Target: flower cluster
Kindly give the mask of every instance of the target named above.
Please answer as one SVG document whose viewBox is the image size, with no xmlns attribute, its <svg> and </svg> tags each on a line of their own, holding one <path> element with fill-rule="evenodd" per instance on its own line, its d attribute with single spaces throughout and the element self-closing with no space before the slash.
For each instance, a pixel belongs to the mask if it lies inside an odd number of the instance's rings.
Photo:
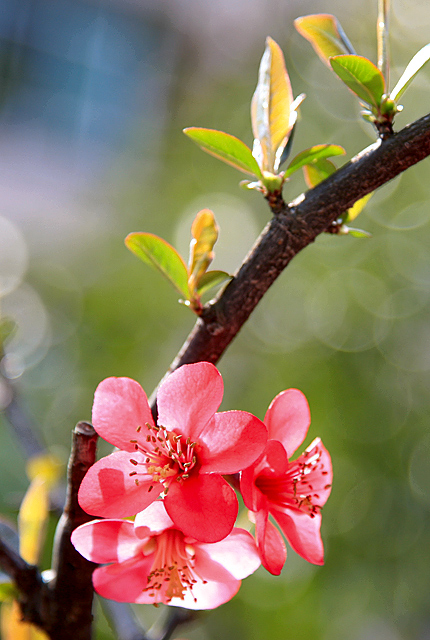
<svg viewBox="0 0 430 640">
<path fill-rule="evenodd" d="M 214 365 L 204 362 L 180 367 L 163 382 L 158 392 L 158 422 L 154 422 L 145 392 L 137 382 L 128 378 L 109 378 L 101 382 L 95 393 L 92 420 L 97 433 L 119 450 L 101 459 L 87 472 L 79 491 L 79 501 L 83 509 L 92 515 L 104 518 L 84 524 L 72 533 L 72 543 L 85 558 L 103 565 L 94 571 L 93 580 L 96 591 L 103 596 L 120 601 L 144 603 L 163 603 L 195 609 L 211 609 L 230 600 L 239 589 L 241 579 L 255 571 L 261 563 L 270 573 L 279 574 L 286 559 L 286 548 L 282 536 L 269 519 L 271 515 L 295 550 L 312 563 L 323 564 L 323 548 L 320 535 L 321 509 L 329 495 L 332 477 L 330 456 L 319 439 L 315 440 L 300 457 L 293 461 L 288 460 L 306 436 L 310 421 L 308 403 L 300 391 L 292 389 L 280 393 L 269 406 L 264 422 L 244 411 L 217 412 L 223 396 L 223 380 Z M 238 511 L 238 501 L 235 492 L 225 478 L 240 473 L 240 489 L 251 520 L 255 523 L 256 541 L 247 531 L 234 527 Z"/>
</svg>

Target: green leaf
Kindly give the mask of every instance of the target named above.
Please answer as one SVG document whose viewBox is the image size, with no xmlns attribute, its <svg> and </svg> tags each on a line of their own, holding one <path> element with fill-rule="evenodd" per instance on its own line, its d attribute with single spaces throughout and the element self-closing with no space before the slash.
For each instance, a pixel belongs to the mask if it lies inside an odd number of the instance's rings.
<svg viewBox="0 0 430 640">
<path fill-rule="evenodd" d="M 333 56 L 347 54 L 355 54 L 354 49 L 345 34 L 340 24 L 334 16 L 329 14 L 315 14 L 297 18 L 294 22 L 297 31 L 310 42 L 316 53 L 325 64 L 330 67 L 329 58 Z"/>
<path fill-rule="evenodd" d="M 390 98 L 396 102 L 398 101 L 410 84 L 415 76 L 428 61 L 430 58 L 430 43 L 423 47 L 420 51 L 418 51 L 408 64 L 398 82 L 390 94 Z"/>
<path fill-rule="evenodd" d="M 305 180 L 308 186 L 308 187 L 312 188 L 327 178 L 336 171 L 336 166 L 329 159 L 322 158 L 315 161 L 311 164 L 307 165 L 303 167 Z"/>
<path fill-rule="evenodd" d="M 253 133 L 255 138 L 253 152 L 262 171 L 268 171 L 272 173 L 276 171 L 275 165 L 276 159 L 278 164 L 289 135 L 297 117 L 296 110 L 292 109 L 293 97 L 290 80 L 286 68 L 283 53 L 279 46 L 272 38 L 268 37 L 266 41 L 266 47 L 259 68 L 258 82 L 251 102 L 251 116 Z M 277 152 L 280 147 L 280 151 L 277 158 Z"/>
<path fill-rule="evenodd" d="M 357 228 L 347 227 L 346 225 L 342 225 L 345 227 L 345 233 L 354 237 L 359 238 L 371 238 L 372 236 L 373 235 L 368 232 Z"/>
<path fill-rule="evenodd" d="M 335 72 L 349 88 L 353 92 L 363 101 L 368 104 L 377 109 L 381 103 L 382 97 L 385 92 L 385 81 L 383 75 L 379 70 L 371 61 L 364 57 L 355 55 L 342 55 L 330 57 L 330 64 Z"/>
<path fill-rule="evenodd" d="M 320 145 L 316 145 L 301 152 L 293 158 L 293 159 L 285 172 L 285 177 L 289 177 L 293 173 L 304 166 L 311 164 L 315 161 L 334 156 L 345 154 L 345 150 L 341 146 L 337 145 L 322 144 Z"/>
<path fill-rule="evenodd" d="M 246 174 L 261 177 L 261 171 L 249 147 L 236 137 L 224 132 L 216 130 L 196 127 L 183 128 L 183 132 L 205 151 Z"/>
<path fill-rule="evenodd" d="M 202 277 L 199 282 L 198 290 L 198 294 L 201 295 L 205 292 L 231 279 L 233 277 L 226 272 L 217 270 L 213 270 L 205 273 Z"/>
<path fill-rule="evenodd" d="M 167 242 L 155 235 L 148 233 L 139 232 L 129 233 L 125 240 L 125 243 L 128 249 L 141 259 L 145 263 L 159 271 L 165 278 L 169 280 L 181 295 L 188 299 L 189 295 L 188 286 L 187 282 L 188 278 L 187 268 L 182 258 L 174 248 Z"/>
</svg>

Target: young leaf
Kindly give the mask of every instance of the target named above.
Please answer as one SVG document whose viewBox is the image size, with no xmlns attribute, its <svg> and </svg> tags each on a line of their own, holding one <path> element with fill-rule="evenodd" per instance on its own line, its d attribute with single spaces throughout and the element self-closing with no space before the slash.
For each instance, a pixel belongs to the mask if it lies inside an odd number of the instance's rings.
<svg viewBox="0 0 430 640">
<path fill-rule="evenodd" d="M 290 128 L 287 135 L 277 149 L 275 154 L 274 169 L 275 173 L 277 173 L 280 167 L 286 160 L 291 152 L 292 144 L 292 140 L 298 116 L 297 110 L 306 97 L 306 94 L 303 93 L 295 98 L 290 108 L 290 123 L 289 121 Z"/>
<path fill-rule="evenodd" d="M 189 295 L 187 280 L 188 276 L 187 268 L 182 258 L 174 248 L 167 242 L 155 235 L 149 233 L 139 232 L 129 233 L 125 240 L 126 247 L 140 258 L 144 262 L 157 270 L 166 278 L 170 281 L 181 295 L 188 299 Z"/>
<path fill-rule="evenodd" d="M 369 232 L 359 229 L 342 225 L 342 232 L 340 232 L 344 235 L 349 235 L 358 238 L 370 238 L 373 236 Z"/>
<path fill-rule="evenodd" d="M 197 292 L 200 296 L 205 292 L 223 283 L 232 278 L 233 277 L 226 272 L 217 270 L 213 270 L 205 273 L 200 279 Z"/>
<path fill-rule="evenodd" d="M 390 94 L 390 98 L 396 102 L 398 101 L 410 84 L 415 76 L 428 61 L 430 58 L 430 43 L 423 47 L 420 51 L 417 52 L 408 64 L 405 70 L 394 88 Z"/>
<path fill-rule="evenodd" d="M 302 167 L 310 164 L 317 160 L 335 156 L 345 154 L 345 150 L 341 146 L 337 145 L 322 144 L 320 145 L 316 145 L 299 153 L 293 159 L 285 172 L 285 177 L 289 177 L 293 173 Z"/>
<path fill-rule="evenodd" d="M 28 562 L 32 564 L 37 564 L 40 554 L 44 538 L 45 527 L 49 512 L 48 490 L 45 481 L 37 476 L 31 483 L 25 495 L 20 507 L 18 523 L 19 523 L 20 555 Z"/>
<path fill-rule="evenodd" d="M 340 24 L 334 16 L 329 14 L 315 14 L 297 18 L 294 22 L 297 31 L 310 42 L 316 53 L 325 64 L 330 67 L 329 58 L 333 56 L 347 54 L 355 54 L 354 49 L 345 34 Z"/>
<path fill-rule="evenodd" d="M 355 202 L 353 206 L 347 210 L 346 214 L 344 217 L 344 223 L 348 223 L 354 220 L 361 212 L 365 206 L 372 196 L 373 191 Z"/>
<path fill-rule="evenodd" d="M 210 129 L 194 127 L 184 128 L 183 132 L 205 151 L 246 174 L 254 176 L 261 177 L 261 171 L 249 147 L 236 137 L 221 131 Z"/>
<path fill-rule="evenodd" d="M 190 292 L 194 292 L 198 285 L 201 278 L 214 258 L 213 247 L 218 237 L 218 229 L 213 212 L 208 209 L 203 209 L 197 215 L 193 222 L 191 229 L 192 239 L 190 245 L 190 255 L 188 272 L 189 274 L 188 281 L 188 285 Z"/>
<path fill-rule="evenodd" d="M 329 159 L 322 158 L 315 161 L 311 164 L 305 165 L 303 168 L 305 180 L 308 187 L 312 188 L 324 180 L 336 171 L 336 167 Z"/>
<path fill-rule="evenodd" d="M 385 81 L 383 75 L 376 66 L 371 61 L 364 57 L 355 55 L 342 55 L 330 57 L 330 64 L 335 72 L 349 88 L 353 92 L 363 101 L 368 104 L 377 109 L 381 102 L 382 97 L 385 92 Z"/>
<path fill-rule="evenodd" d="M 335 166 L 330 160 L 324 158 L 319 158 L 312 163 L 304 166 L 304 174 L 307 185 L 312 188 L 324 180 L 337 170 Z M 373 194 L 372 192 L 359 200 L 342 215 L 342 223 L 350 222 L 357 217 Z M 370 235 L 363 231 L 351 229 L 351 235 L 355 235 L 355 231 L 362 233 L 362 235 L 356 237 L 367 237 Z"/>
<path fill-rule="evenodd" d="M 266 47 L 260 65 L 257 86 L 252 99 L 251 108 L 251 117 L 253 133 L 256 141 L 253 152 L 260 161 L 260 168 L 265 171 L 274 172 L 276 153 L 280 146 L 284 147 L 296 118 L 296 113 L 291 114 L 291 106 L 293 102 L 292 90 L 283 55 L 279 45 L 269 36 L 266 40 Z"/>
<path fill-rule="evenodd" d="M 43 479 L 46 484 L 48 489 L 51 489 L 58 481 L 63 470 L 63 465 L 61 460 L 56 456 L 50 453 L 44 453 L 32 456 L 28 461 L 26 467 L 26 472 L 31 482 L 37 477 Z"/>
</svg>

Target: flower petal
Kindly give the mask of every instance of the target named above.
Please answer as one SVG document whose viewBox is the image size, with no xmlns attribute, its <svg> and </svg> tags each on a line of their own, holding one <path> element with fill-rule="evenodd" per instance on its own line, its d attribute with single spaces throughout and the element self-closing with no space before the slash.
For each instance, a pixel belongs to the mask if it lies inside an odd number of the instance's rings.
<svg viewBox="0 0 430 640">
<path fill-rule="evenodd" d="M 154 559 L 154 555 L 152 554 L 146 557 L 139 555 L 121 563 L 117 563 L 101 567 L 96 569 L 93 574 L 93 584 L 97 593 L 103 597 L 120 602 L 136 602 L 147 584 L 147 578 L 151 570 Z"/>
<path fill-rule="evenodd" d="M 201 466 L 200 473 L 216 472 L 224 474 L 235 473 L 251 465 L 262 452 L 267 441 L 267 430 L 264 424 L 257 418 L 251 414 L 243 411 L 229 411 L 215 414 L 200 433 L 199 442 L 203 445 L 198 455 Z"/>
<path fill-rule="evenodd" d="M 253 538 L 249 532 L 239 528 L 234 528 L 232 532 L 223 540 L 212 544 L 202 543 L 195 543 L 195 569 L 203 579 L 210 580 L 222 580 L 222 572 L 226 571 L 230 574 L 230 578 L 242 579 L 248 576 L 255 571 L 261 564 L 259 555 Z"/>
<path fill-rule="evenodd" d="M 129 378 L 124 377 L 120 378 L 111 377 L 102 381 L 98 386 L 95 392 L 92 413 L 92 423 L 98 434 L 107 441 L 123 450 L 134 451 L 134 445 L 129 441 L 136 438 L 136 429 L 148 422 L 153 425 L 153 419 L 146 395 L 140 384 Z"/>
<path fill-rule="evenodd" d="M 223 384 L 221 375 L 213 364 L 205 362 L 201 362 L 182 366 L 167 377 L 160 386 L 157 397 L 158 411 L 158 423 L 170 430 L 174 430 L 186 436 L 190 436 L 192 440 L 198 439 L 201 430 L 216 412 L 222 400 L 223 392 Z"/>
<path fill-rule="evenodd" d="M 150 534 L 156 534 L 174 526 L 173 522 L 167 513 L 165 507 L 163 500 L 157 500 L 136 515 L 134 523 L 136 534 L 140 537 Z"/>
<path fill-rule="evenodd" d="M 253 511 L 257 511 L 263 508 L 267 503 L 267 498 L 255 485 L 254 478 L 255 480 L 256 475 L 254 466 L 251 466 L 242 471 L 240 479 L 240 490 L 245 504 L 247 508 Z"/>
<path fill-rule="evenodd" d="M 331 459 L 330 455 L 320 439 L 316 438 L 307 448 L 305 451 L 293 464 L 298 463 L 304 465 L 308 472 L 304 477 L 306 484 L 302 481 L 299 481 L 296 488 L 299 494 L 305 494 L 309 492 L 312 498 L 313 504 L 321 507 L 326 503 L 331 491 L 333 475 Z"/>
<path fill-rule="evenodd" d="M 255 465 L 257 473 L 265 477 L 278 477 L 286 473 L 288 469 L 288 460 L 287 453 L 282 443 L 277 440 L 269 440 L 264 451 L 263 456 L 259 459 L 258 464 Z"/>
<path fill-rule="evenodd" d="M 219 474 L 204 475 L 193 476 L 180 483 L 175 481 L 170 484 L 168 493 L 164 499 L 166 510 L 176 526 L 183 531 L 186 535 L 203 542 L 216 542 L 223 539 L 232 531 L 238 510 L 238 504 L 236 496 L 233 490 Z"/>
<path fill-rule="evenodd" d="M 272 515 L 278 523 L 287 539 L 295 551 L 306 560 L 314 564 L 321 565 L 324 563 L 324 552 L 323 545 L 320 533 L 321 519 L 321 513 L 315 514 L 313 518 L 309 514 L 301 512 L 284 512 L 277 510 L 271 510 Z"/>
<path fill-rule="evenodd" d="M 153 481 L 152 476 L 146 475 L 139 475 L 139 486 L 135 482 L 135 476 L 130 476 L 130 472 L 138 468 L 130 463 L 130 452 L 120 451 L 111 454 L 101 459 L 92 466 L 85 475 L 80 487 L 78 495 L 79 504 L 87 513 L 108 518 L 119 518 L 133 516 L 153 502 L 163 490 L 162 484 Z M 144 460 L 144 456 L 135 451 L 132 458 L 138 461 Z M 146 469 L 143 463 L 138 469 Z M 150 485 L 154 488 L 149 491 Z"/>
<path fill-rule="evenodd" d="M 268 512 L 261 510 L 255 514 L 256 524 L 256 532 L 257 544 L 260 554 L 262 563 L 266 570 L 275 575 L 279 575 L 286 560 L 287 552 L 285 544 L 279 532 L 268 518 Z"/>
<path fill-rule="evenodd" d="M 242 471 L 240 483 L 240 489 L 246 506 L 253 511 L 258 511 L 267 507 L 267 498 L 260 490 L 255 483 L 256 478 L 260 476 L 267 477 L 273 476 L 277 477 L 282 475 L 288 470 L 288 461 L 286 452 L 283 446 L 279 441 L 273 440 L 269 440 L 262 455 L 253 465 Z"/>
<path fill-rule="evenodd" d="M 137 538 L 135 534 L 133 523 L 129 521 L 119 520 L 96 520 L 86 523 L 80 526 L 72 532 L 71 541 L 77 551 L 87 559 L 96 563 L 109 563 L 122 561 L 134 556 L 138 548 L 142 545 L 142 541 Z"/>
<path fill-rule="evenodd" d="M 289 459 L 292 455 L 305 439 L 310 423 L 310 411 L 306 398 L 302 392 L 296 389 L 289 389 L 278 394 L 271 403 L 266 414 L 264 421 L 268 429 L 268 438 L 279 441 L 284 445 Z"/>
<path fill-rule="evenodd" d="M 163 602 L 171 606 L 181 607 L 194 610 L 213 609 L 223 604 L 233 598 L 240 588 L 241 581 L 233 579 L 227 582 L 218 582 L 212 581 L 204 583 L 199 578 L 193 586 L 192 592 L 188 589 L 185 593 L 183 599 L 175 597 L 167 602 L 163 593 L 157 592 L 156 597 L 150 597 L 149 592 L 143 592 L 136 598 L 135 602 L 145 604 L 153 604 L 159 602 Z"/>
</svg>

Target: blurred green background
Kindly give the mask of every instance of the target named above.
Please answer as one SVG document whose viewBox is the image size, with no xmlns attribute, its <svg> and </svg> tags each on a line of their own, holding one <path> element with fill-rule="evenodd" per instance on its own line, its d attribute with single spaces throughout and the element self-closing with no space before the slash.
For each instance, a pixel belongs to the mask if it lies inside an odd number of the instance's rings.
<svg viewBox="0 0 430 640">
<path fill-rule="evenodd" d="M 249 108 L 266 35 L 272 35 L 284 51 L 295 95 L 306 92 L 292 154 L 317 143 L 343 144 L 348 159 L 375 140 L 373 130 L 358 118 L 359 106 L 347 89 L 326 69 L 291 24 L 295 16 L 320 12 L 336 13 L 358 53 L 376 60 L 376 2 L 245 0 L 97 1 L 0 0 L 0 302 L 2 315 L 14 317 L 19 329 L 7 345 L 1 371 L 16 385 L 23 406 L 44 442 L 67 460 L 71 429 L 78 420 L 90 419 L 93 391 L 100 380 L 115 374 L 136 378 L 151 393 L 194 324 L 193 313 L 178 304 L 174 290 L 127 251 L 122 240 L 130 231 L 149 231 L 162 236 L 186 255 L 191 221 L 200 208 L 212 207 L 221 229 L 214 267 L 234 272 L 270 216 L 266 203 L 257 193 L 239 190 L 240 174 L 202 152 L 180 132 L 186 125 L 220 128 L 252 144 Z M 274 285 L 219 364 L 226 385 L 222 409 L 247 409 L 262 418 L 272 398 L 286 387 L 299 387 L 309 400 L 313 419 L 306 444 L 319 435 L 333 457 L 334 489 L 323 513 L 324 567 L 312 567 L 290 550 L 282 575 L 276 579 L 262 569 L 244 582 L 237 598 L 217 610 L 199 615 L 197 622 L 176 632 L 174 638 L 256 640 L 430 640 L 430 324 L 430 167 L 428 158 L 378 191 L 355 223 L 372 234 L 369 240 L 324 235 L 301 253 Z M 392 2 L 392 87 L 413 54 L 427 42 L 430 8 L 426 0 Z M 0 511 L 13 520 L 27 484 L 24 450 L 5 419 L 0 418 Z M 430 102 L 429 68 L 417 77 L 403 100 L 404 111 L 396 120 L 397 130 L 426 113 Z M 294 199 L 306 186 L 296 174 L 283 190 L 286 199 Z M 115 637 L 100 613 L 96 637 L 105 640 Z M 154 619 L 154 608 L 135 608 L 145 622 Z"/>
</svg>

